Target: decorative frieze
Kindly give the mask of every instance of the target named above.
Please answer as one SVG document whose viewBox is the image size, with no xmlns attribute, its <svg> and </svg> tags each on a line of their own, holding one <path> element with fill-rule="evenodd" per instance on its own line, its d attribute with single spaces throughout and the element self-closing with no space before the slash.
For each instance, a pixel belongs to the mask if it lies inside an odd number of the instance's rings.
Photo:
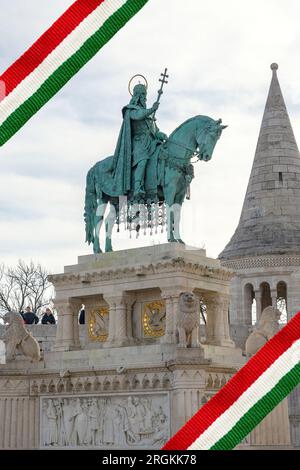
<svg viewBox="0 0 300 470">
<path fill-rule="evenodd" d="M 300 267 L 300 256 L 294 256 L 274 255 L 272 256 L 259 256 L 249 257 L 227 260 L 221 260 L 221 264 L 225 267 L 234 271 L 257 268 L 262 268 L 285 267 Z"/>
<path fill-rule="evenodd" d="M 48 277 L 50 282 L 57 286 L 60 286 L 72 284 L 92 284 L 96 282 L 134 277 L 139 276 L 150 275 L 164 273 L 181 272 L 203 276 L 218 280 L 229 281 L 234 274 L 221 268 L 214 268 L 196 263 L 189 262 L 180 257 L 179 257 L 166 262 L 159 262 L 155 264 L 143 265 L 130 267 L 105 270 L 100 270 L 93 272 L 87 272 L 80 274 L 62 274 L 52 275 Z"/>
<path fill-rule="evenodd" d="M 40 441 L 41 447 L 48 448 L 58 447 L 63 448 L 117 448 L 121 449 L 132 448 L 161 448 L 170 436 L 169 398 L 167 394 L 148 394 L 120 395 L 110 396 L 83 396 L 45 397 L 41 398 L 40 408 L 41 412 L 40 421 Z"/>
</svg>

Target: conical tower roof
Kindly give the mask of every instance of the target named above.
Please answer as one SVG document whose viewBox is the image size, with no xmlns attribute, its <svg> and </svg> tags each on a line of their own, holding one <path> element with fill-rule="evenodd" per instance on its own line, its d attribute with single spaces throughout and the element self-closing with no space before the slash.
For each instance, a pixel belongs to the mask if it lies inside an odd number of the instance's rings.
<svg viewBox="0 0 300 470">
<path fill-rule="evenodd" d="M 226 260 L 252 256 L 276 254 L 300 254 L 300 155 L 291 125 L 277 76 L 278 64 L 271 64 L 272 78 L 261 126 L 254 161 L 238 227 L 230 241 L 219 256 L 220 259 Z"/>
</svg>

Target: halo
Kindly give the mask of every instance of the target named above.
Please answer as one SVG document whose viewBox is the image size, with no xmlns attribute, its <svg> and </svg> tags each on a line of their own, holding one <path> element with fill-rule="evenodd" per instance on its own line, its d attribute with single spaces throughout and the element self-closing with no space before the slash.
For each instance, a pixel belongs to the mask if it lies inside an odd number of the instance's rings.
<svg viewBox="0 0 300 470">
<path fill-rule="evenodd" d="M 147 91 L 148 89 L 148 83 L 146 79 L 143 75 L 139 74 L 135 74 L 130 80 L 128 86 L 128 90 L 131 96 L 133 96 L 132 90 L 136 84 L 141 83 L 140 80 L 132 86 L 132 82 L 138 77 L 142 78 L 144 81 L 143 85 L 145 85 Z"/>
</svg>

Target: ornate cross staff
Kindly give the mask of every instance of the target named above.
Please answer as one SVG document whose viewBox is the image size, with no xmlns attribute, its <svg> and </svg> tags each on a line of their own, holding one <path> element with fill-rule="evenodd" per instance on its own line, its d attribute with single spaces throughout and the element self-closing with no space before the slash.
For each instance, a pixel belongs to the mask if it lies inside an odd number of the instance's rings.
<svg viewBox="0 0 300 470">
<path fill-rule="evenodd" d="M 158 91 L 158 97 L 156 101 L 158 104 L 160 101 L 161 95 L 163 94 L 163 90 L 164 84 L 166 84 L 169 82 L 165 79 L 169 78 L 169 75 L 167 75 L 167 69 L 166 67 L 164 73 L 161 73 L 161 77 L 159 80 L 161 83 L 160 89 Z M 153 122 L 155 119 L 156 110 L 153 115 Z"/>
</svg>

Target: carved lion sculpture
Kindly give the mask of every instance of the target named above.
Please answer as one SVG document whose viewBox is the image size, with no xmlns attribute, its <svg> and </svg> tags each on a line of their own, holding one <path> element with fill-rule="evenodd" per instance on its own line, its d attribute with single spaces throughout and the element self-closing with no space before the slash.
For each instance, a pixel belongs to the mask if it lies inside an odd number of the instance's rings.
<svg viewBox="0 0 300 470">
<path fill-rule="evenodd" d="M 33 361 L 40 361 L 40 350 L 39 345 L 35 338 L 26 329 L 24 325 L 23 319 L 19 313 L 9 312 L 4 315 L 3 319 L 5 324 L 7 324 L 4 336 L 1 338 L 4 342 L 6 346 L 6 360 L 11 361 L 15 359 L 17 351 L 19 351 L 25 356 L 29 358 Z"/>
<path fill-rule="evenodd" d="M 194 294 L 190 292 L 183 292 L 180 296 L 179 302 L 179 306 L 177 318 L 177 326 L 178 338 L 179 342 L 178 346 L 183 348 L 190 347 L 200 347 L 199 336 L 199 322 L 200 324 L 199 305 L 198 300 Z"/>
<path fill-rule="evenodd" d="M 246 342 L 245 347 L 246 356 L 250 357 L 254 355 L 260 348 L 266 344 L 268 340 L 272 338 L 279 330 L 279 324 L 278 322 L 280 318 L 281 312 L 277 309 L 271 306 L 269 306 L 263 310 L 259 321 L 257 326 L 248 338 Z"/>
</svg>

